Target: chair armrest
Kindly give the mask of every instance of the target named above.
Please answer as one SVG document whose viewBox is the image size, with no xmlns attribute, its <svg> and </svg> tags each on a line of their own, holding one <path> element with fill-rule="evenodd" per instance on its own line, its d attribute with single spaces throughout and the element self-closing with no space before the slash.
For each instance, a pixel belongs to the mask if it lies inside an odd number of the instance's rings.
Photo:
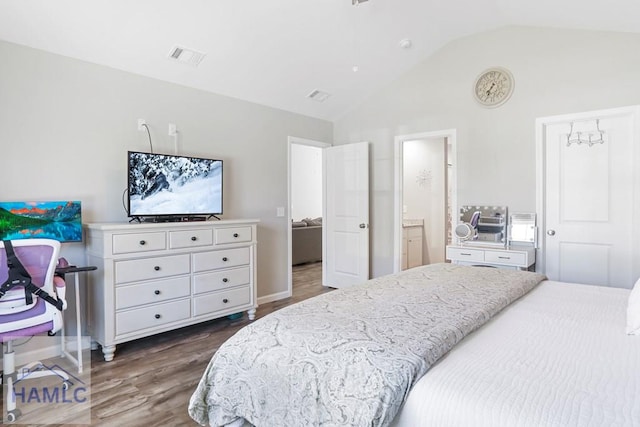
<svg viewBox="0 0 640 427">
<path fill-rule="evenodd" d="M 63 306 L 62 310 L 66 310 L 67 306 L 67 302 L 65 298 L 66 296 L 66 285 L 65 281 L 62 277 L 58 276 L 54 276 L 53 282 L 54 284 L 54 289 L 56 293 L 58 300 L 62 301 Z"/>
</svg>

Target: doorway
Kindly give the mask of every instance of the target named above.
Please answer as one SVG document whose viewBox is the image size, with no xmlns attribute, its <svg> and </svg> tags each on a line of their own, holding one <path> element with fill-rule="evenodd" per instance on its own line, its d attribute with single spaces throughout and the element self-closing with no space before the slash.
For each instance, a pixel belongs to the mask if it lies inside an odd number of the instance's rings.
<svg viewBox="0 0 640 427">
<path fill-rule="evenodd" d="M 289 137 L 288 145 L 288 281 L 287 296 L 292 296 L 294 292 L 294 267 L 296 271 L 295 277 L 297 281 L 322 287 L 322 218 L 324 209 L 323 202 L 323 188 L 324 176 L 322 161 L 322 150 L 332 145 L 328 143 L 293 137 Z"/>
<path fill-rule="evenodd" d="M 455 129 L 398 136 L 395 139 L 395 204 L 394 227 L 394 272 L 417 266 L 445 261 L 446 246 L 450 244 L 453 219 L 453 213 L 457 212 L 455 174 L 456 154 L 455 144 L 456 136 Z"/>
</svg>

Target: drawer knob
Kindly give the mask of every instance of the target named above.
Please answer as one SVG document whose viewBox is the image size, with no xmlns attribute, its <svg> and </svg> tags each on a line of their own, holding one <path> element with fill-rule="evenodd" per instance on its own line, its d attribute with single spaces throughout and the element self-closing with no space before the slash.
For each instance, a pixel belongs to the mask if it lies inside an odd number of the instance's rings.
<svg viewBox="0 0 640 427">
<path fill-rule="evenodd" d="M 229 260 L 228 259 L 227 257 L 223 257 L 222 260 L 223 261 L 225 262 Z"/>
<path fill-rule="evenodd" d="M 197 237 L 196 236 L 192 236 L 191 239 L 191 241 L 196 241 L 197 239 Z"/>
<path fill-rule="evenodd" d="M 147 243 L 146 242 L 145 240 L 140 240 L 139 244 L 143 246 Z"/>
<path fill-rule="evenodd" d="M 228 281 L 228 278 L 224 278 L 221 280 L 225 283 L 229 282 Z"/>
<path fill-rule="evenodd" d="M 160 270 L 160 266 L 155 266 L 154 269 L 155 271 L 159 271 Z"/>
<path fill-rule="evenodd" d="M 233 236 L 235 238 L 239 237 L 239 234 L 238 233 L 234 233 Z"/>
<path fill-rule="evenodd" d="M 155 290 L 154 293 L 156 295 L 160 295 L 160 290 Z"/>
<path fill-rule="evenodd" d="M 223 303 L 228 303 L 228 299 L 226 297 L 224 300 L 223 298 Z"/>
<path fill-rule="evenodd" d="M 162 318 L 161 317 L 161 315 L 159 314 L 155 314 L 155 318 L 158 319 Z"/>
</svg>

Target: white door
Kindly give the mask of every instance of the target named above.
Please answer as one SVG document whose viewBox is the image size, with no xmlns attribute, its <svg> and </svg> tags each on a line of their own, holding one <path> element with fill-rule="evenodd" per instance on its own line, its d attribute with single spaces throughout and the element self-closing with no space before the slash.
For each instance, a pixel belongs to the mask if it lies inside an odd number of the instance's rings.
<svg viewBox="0 0 640 427">
<path fill-rule="evenodd" d="M 369 278 L 369 150 L 367 142 L 328 147 L 324 150 L 325 186 L 325 212 L 323 222 L 324 241 L 323 248 L 323 285 L 338 288 L 361 283 Z"/>
<path fill-rule="evenodd" d="M 544 214 L 542 234 L 544 254 L 544 273 L 552 280 L 619 287 L 631 287 L 633 280 L 633 260 L 634 176 L 633 172 L 634 134 L 634 111 L 617 109 L 544 120 L 540 129 L 543 140 L 544 181 Z"/>
</svg>

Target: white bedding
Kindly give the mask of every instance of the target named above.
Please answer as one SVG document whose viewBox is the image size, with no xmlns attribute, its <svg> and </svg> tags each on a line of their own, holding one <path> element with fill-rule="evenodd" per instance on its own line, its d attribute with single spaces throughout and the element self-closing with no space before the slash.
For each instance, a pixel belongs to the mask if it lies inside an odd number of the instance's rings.
<svg viewBox="0 0 640 427">
<path fill-rule="evenodd" d="M 492 426 L 640 426 L 640 336 L 630 336 L 625 334 L 626 310 L 629 290 L 545 281 L 523 298 L 515 302 L 475 332 L 469 335 L 430 369 L 413 388 L 393 425 L 397 427 L 441 426 Z"/>
<path fill-rule="evenodd" d="M 425 266 L 370 280 L 363 284 L 330 292 L 278 310 L 243 328 L 221 346 L 212 358 L 190 400 L 188 410 L 193 419 L 202 425 L 227 425 L 244 419 L 253 424 L 266 427 L 353 426 L 388 426 L 396 415 L 413 384 L 444 354 L 467 335 L 483 325 L 493 316 L 513 301 L 525 295 L 544 279 L 543 275 L 513 270 L 483 269 L 442 263 Z"/>
</svg>

